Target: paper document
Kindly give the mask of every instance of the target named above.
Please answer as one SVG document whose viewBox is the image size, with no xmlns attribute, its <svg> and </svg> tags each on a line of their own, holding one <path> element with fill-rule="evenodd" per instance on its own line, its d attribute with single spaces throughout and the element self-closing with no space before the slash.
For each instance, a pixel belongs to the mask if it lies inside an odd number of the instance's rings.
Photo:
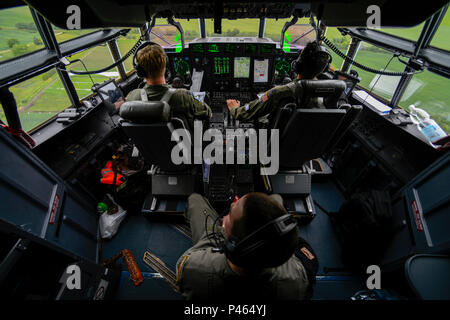
<svg viewBox="0 0 450 320">
<path fill-rule="evenodd" d="M 190 90 L 190 91 L 195 92 L 199 92 L 201 88 L 202 80 L 204 71 L 197 71 L 194 67 L 192 77 L 192 84 Z"/>
<path fill-rule="evenodd" d="M 362 103 L 365 102 L 372 109 L 377 112 L 381 114 L 388 114 L 391 110 L 391 108 L 377 99 L 370 95 L 366 92 L 362 90 L 353 90 L 353 95 L 356 99 Z"/>
</svg>

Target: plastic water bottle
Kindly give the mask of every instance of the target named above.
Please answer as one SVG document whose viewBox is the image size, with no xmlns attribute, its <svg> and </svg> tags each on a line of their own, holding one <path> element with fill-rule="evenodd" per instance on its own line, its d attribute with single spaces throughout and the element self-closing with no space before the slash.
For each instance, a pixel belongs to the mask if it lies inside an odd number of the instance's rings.
<svg viewBox="0 0 450 320">
<path fill-rule="evenodd" d="M 413 105 L 409 106 L 411 120 L 416 124 L 417 124 L 418 128 L 427 139 L 432 143 L 443 137 L 446 137 L 447 135 L 443 129 L 432 119 L 431 119 L 429 114 L 425 110 L 417 108 Z"/>
<path fill-rule="evenodd" d="M 108 206 L 107 204 L 103 202 L 99 202 L 97 205 L 97 211 L 100 215 L 101 214 L 107 211 L 108 210 Z"/>
</svg>

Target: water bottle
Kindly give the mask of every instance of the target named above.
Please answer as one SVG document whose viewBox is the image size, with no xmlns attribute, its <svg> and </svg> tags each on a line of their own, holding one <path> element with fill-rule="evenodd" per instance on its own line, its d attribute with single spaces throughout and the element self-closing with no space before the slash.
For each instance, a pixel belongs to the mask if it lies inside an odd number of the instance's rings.
<svg viewBox="0 0 450 320">
<path fill-rule="evenodd" d="M 443 137 L 446 137 L 447 135 L 443 129 L 432 119 L 431 119 L 429 114 L 425 110 L 418 108 L 413 105 L 409 106 L 411 120 L 417 125 L 420 132 L 432 143 Z"/>
<path fill-rule="evenodd" d="M 108 206 L 107 204 L 103 202 L 99 202 L 97 205 L 97 211 L 100 215 L 101 214 L 107 211 L 108 210 Z"/>
</svg>

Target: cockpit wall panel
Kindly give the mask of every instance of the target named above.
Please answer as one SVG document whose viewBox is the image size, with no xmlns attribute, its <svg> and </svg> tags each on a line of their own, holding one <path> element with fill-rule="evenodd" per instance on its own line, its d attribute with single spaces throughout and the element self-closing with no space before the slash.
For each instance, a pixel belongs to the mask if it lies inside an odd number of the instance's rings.
<svg viewBox="0 0 450 320">
<path fill-rule="evenodd" d="M 13 139 L 5 130 L 0 129 L 0 168 L 0 219 L 16 225 L 25 231 L 54 243 L 60 246 L 76 255 L 95 262 L 97 257 L 97 239 L 98 219 L 96 219 L 95 204 L 89 202 L 82 197 L 78 195 L 57 175 L 44 163 L 18 142 Z"/>
</svg>

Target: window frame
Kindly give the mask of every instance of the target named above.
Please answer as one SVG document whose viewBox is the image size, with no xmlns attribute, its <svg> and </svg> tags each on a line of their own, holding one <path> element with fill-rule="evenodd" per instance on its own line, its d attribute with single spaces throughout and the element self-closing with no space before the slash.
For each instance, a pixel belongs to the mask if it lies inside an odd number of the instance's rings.
<svg viewBox="0 0 450 320">
<path fill-rule="evenodd" d="M 89 49 L 104 43 L 112 41 L 116 43 L 116 38 L 125 33 L 127 29 L 115 29 L 109 28 L 96 31 L 58 43 L 55 36 L 54 30 L 51 24 L 41 16 L 32 8 L 29 7 L 33 20 L 45 47 L 26 54 L 0 62 L 0 67 L 3 71 L 0 75 L 0 88 L 8 89 L 13 86 L 45 73 L 55 68 L 62 83 L 65 89 L 66 94 L 72 104 L 63 108 L 78 107 L 82 106 L 80 100 L 73 84 L 65 70 L 65 66 L 61 63 L 61 59 L 69 55 Z M 31 133 L 45 126 L 57 116 L 57 114 L 28 131 Z M 5 116 L 12 111 L 7 108 L 3 107 Z M 117 61 L 109 48 L 109 50 L 113 63 Z M 15 124 L 22 127 L 19 116 L 19 123 Z M 122 79 L 124 74 L 119 73 Z M 123 62 L 119 65 L 123 66 Z"/>
</svg>

